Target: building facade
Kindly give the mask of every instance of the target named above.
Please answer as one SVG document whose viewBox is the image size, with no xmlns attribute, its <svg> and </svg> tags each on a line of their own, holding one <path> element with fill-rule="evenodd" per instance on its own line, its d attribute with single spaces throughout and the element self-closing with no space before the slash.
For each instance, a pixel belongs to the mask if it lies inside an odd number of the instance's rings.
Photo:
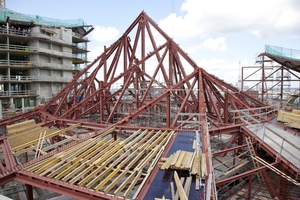
<svg viewBox="0 0 300 200">
<path fill-rule="evenodd" d="M 22 108 L 38 106 L 47 102 L 62 89 L 65 85 L 71 81 L 75 72 L 84 68 L 87 63 L 87 45 L 89 41 L 87 36 L 94 28 L 85 24 L 83 20 L 58 20 L 25 14 L 17 13 L 0 6 L 1 11 L 0 17 L 0 98 L 3 108 L 7 107 Z"/>
</svg>

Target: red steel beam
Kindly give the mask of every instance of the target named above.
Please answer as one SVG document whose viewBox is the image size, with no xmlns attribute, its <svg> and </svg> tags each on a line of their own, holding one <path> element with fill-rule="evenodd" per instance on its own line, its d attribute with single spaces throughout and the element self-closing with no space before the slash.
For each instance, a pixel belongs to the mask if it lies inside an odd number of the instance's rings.
<svg viewBox="0 0 300 200">
<path fill-rule="evenodd" d="M 259 167 L 255 169 L 251 170 L 248 171 L 231 177 L 219 180 L 216 180 L 216 186 L 222 185 L 229 182 L 239 179 L 246 177 L 250 175 L 256 174 L 258 172 L 268 169 L 266 166 L 261 166 L 263 167 Z M 275 163 L 271 163 L 270 165 L 275 166 L 279 165 L 281 163 L 277 162 L 273 162 Z"/>
<path fill-rule="evenodd" d="M 221 154 L 228 153 L 228 152 L 238 150 L 244 148 L 248 148 L 248 145 L 246 144 L 242 144 L 244 145 L 235 146 L 237 147 L 227 148 L 213 153 L 213 156 L 216 156 Z M 256 143 L 251 143 L 254 144 Z"/>
<path fill-rule="evenodd" d="M 21 171 L 17 171 L 19 172 L 16 172 L 15 180 L 19 181 L 23 183 L 27 184 L 40 188 L 49 190 L 70 197 L 77 199 L 88 200 L 97 200 L 101 199 L 108 200 L 108 199 L 115 200 L 120 200 L 124 198 L 120 198 L 107 194 L 105 194 L 101 192 L 97 192 L 93 190 L 80 187 L 52 179 L 47 178 L 40 176 L 27 172 Z"/>
<path fill-rule="evenodd" d="M 210 136 L 214 136 L 222 134 L 226 134 L 236 132 L 241 130 L 241 125 L 239 124 L 232 124 L 234 125 L 230 125 L 222 127 L 209 129 Z"/>
<path fill-rule="evenodd" d="M 3 155 L 4 157 L 7 170 L 11 172 L 16 165 L 16 163 L 15 159 L 12 154 L 12 150 L 11 150 L 9 142 L 8 143 L 7 139 L 4 139 L 2 144 L 0 145 L 2 145 Z"/>
</svg>

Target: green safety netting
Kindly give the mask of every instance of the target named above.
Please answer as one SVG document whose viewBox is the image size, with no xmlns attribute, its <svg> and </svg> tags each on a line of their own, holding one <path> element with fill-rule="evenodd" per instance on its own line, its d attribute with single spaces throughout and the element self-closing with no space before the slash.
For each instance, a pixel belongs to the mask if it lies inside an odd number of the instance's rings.
<svg viewBox="0 0 300 200">
<path fill-rule="evenodd" d="M 265 53 L 270 55 L 274 56 L 291 60 L 299 61 L 300 63 L 300 50 L 289 49 L 281 47 L 273 46 L 269 45 L 265 45 Z"/>
<path fill-rule="evenodd" d="M 33 22 L 33 23 L 41 26 L 56 27 L 64 27 L 69 28 L 81 26 L 85 26 L 86 24 L 82 19 L 66 20 L 54 19 L 40 16 L 36 15 L 32 15 L 19 13 L 2 7 L 0 7 L 0 22 L 6 22 L 8 15 L 10 19 L 10 20 L 15 21 L 23 22 L 25 23 L 29 23 Z"/>
</svg>

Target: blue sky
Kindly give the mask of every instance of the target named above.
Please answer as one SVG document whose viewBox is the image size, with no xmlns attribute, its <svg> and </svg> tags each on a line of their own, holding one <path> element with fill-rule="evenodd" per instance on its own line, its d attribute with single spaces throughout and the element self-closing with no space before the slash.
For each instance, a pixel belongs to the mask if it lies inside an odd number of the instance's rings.
<svg viewBox="0 0 300 200">
<path fill-rule="evenodd" d="M 8 9 L 25 14 L 37 15 L 57 19 L 83 19 L 86 23 L 96 28 L 88 37 L 91 41 L 89 44 L 89 60 L 92 60 L 102 53 L 103 46 L 115 42 L 143 10 L 171 37 L 181 46 L 198 65 L 213 74 L 230 83 L 235 84 L 238 79 L 240 66 L 251 66 L 255 64 L 257 54 L 264 52 L 265 45 L 271 45 L 300 50 L 300 0 L 250 0 L 172 0 L 70 0 L 7 0 L 6 5 Z"/>
</svg>

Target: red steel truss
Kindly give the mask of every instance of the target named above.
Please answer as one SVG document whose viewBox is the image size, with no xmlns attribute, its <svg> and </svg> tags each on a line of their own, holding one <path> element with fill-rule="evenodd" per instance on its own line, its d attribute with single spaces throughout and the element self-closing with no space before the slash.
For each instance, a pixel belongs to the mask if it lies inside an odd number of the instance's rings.
<svg viewBox="0 0 300 200">
<path fill-rule="evenodd" d="M 118 40 L 108 47 L 104 47 L 104 51 L 93 62 L 80 72 L 75 73 L 72 81 L 68 84 L 51 100 L 43 106 L 36 109 L 8 119 L 1 120 L 0 127 L 29 119 L 34 119 L 38 122 L 43 122 L 45 126 L 51 126 L 64 127 L 68 125 L 80 123 L 82 128 L 94 130 L 101 128 L 115 127 L 121 130 L 133 130 L 141 127 L 155 129 L 164 129 L 175 130 L 184 129 L 201 130 L 203 138 L 209 138 L 209 134 L 214 135 L 234 133 L 231 143 L 237 143 L 241 148 L 245 146 L 242 138 L 249 133 L 245 130 L 243 134 L 239 134 L 243 125 L 267 121 L 272 118 L 276 112 L 272 112 L 272 108 L 253 97 L 200 68 L 196 64 L 145 12 L 141 13 Z M 5 160 L 5 165 L 0 164 L 1 174 L 0 178 L 2 185 L 14 179 L 31 185 L 49 189 L 59 193 L 73 196 L 77 195 L 87 199 L 97 198 L 110 199 L 110 197 L 78 187 L 54 181 L 22 171 L 23 167 L 29 165 L 30 161 L 22 165 L 15 163 L 7 142 L 8 135 L 0 139 Z M 209 142 L 203 140 L 203 150 L 209 161 L 210 151 Z M 266 167 L 260 167 L 240 176 L 246 177 L 266 169 Z M 276 165 L 280 162 L 284 163 L 290 171 L 290 165 L 284 160 L 272 164 Z M 211 164 L 207 161 L 208 173 L 211 174 Z M 221 153 L 225 154 L 231 150 L 229 146 Z M 232 179 L 217 183 L 218 187 Z M 271 156 L 277 155 L 270 151 Z"/>
</svg>

